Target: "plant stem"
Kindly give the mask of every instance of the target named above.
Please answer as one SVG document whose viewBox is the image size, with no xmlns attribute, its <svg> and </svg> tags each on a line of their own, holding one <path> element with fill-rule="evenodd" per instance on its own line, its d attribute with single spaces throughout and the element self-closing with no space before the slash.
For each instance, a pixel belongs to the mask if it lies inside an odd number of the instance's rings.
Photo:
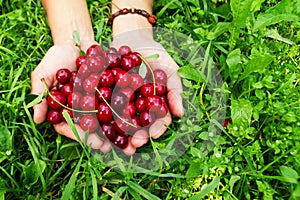
<svg viewBox="0 0 300 200">
<path fill-rule="evenodd" d="M 142 55 L 138 54 L 139 58 L 140 57 L 142 61 L 142 63 L 143 61 L 146 66 L 150 71 L 153 81 L 154 89 L 154 93 L 152 94 L 156 95 L 156 82 L 155 78 L 154 73 L 150 65 Z"/>
</svg>

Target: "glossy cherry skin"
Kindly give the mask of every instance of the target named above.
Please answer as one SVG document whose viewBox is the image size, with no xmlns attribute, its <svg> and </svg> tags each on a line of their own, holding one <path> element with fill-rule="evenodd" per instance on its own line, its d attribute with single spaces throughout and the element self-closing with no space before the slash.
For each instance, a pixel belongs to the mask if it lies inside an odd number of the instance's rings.
<svg viewBox="0 0 300 200">
<path fill-rule="evenodd" d="M 98 107 L 97 117 L 99 121 L 100 122 L 102 123 L 109 122 L 113 119 L 113 115 L 112 111 L 109 107 L 105 102 L 101 102 Z"/>
<path fill-rule="evenodd" d="M 153 71 L 156 82 L 163 83 L 161 84 L 166 84 L 167 82 L 168 77 L 167 77 L 166 73 L 162 70 L 161 69 L 157 69 Z"/>
<path fill-rule="evenodd" d="M 95 77 L 90 75 L 90 76 L 85 79 L 83 83 L 83 87 L 84 91 L 88 92 L 89 93 L 94 93 L 96 92 L 95 88 L 97 88 L 99 79 Z"/>
<path fill-rule="evenodd" d="M 154 118 L 153 117 L 148 111 L 145 111 L 141 113 L 140 116 L 140 122 L 141 126 L 142 126 L 144 127 L 149 125 L 152 124 Z"/>
<path fill-rule="evenodd" d="M 73 89 L 73 86 L 71 84 L 67 83 L 68 84 L 64 84 L 61 89 L 60 91 L 67 97 L 68 96 L 72 93 Z"/>
<path fill-rule="evenodd" d="M 134 90 L 128 87 L 124 88 L 122 88 L 117 92 L 125 94 L 128 99 L 129 102 L 130 100 L 130 102 L 134 100 L 135 96 Z"/>
<path fill-rule="evenodd" d="M 66 121 L 63 115 L 63 111 L 65 111 L 69 114 L 70 118 L 73 118 L 73 111 L 69 109 L 65 108 L 61 108 L 63 109 L 60 109 L 60 114 L 63 121 Z"/>
<path fill-rule="evenodd" d="M 86 52 L 86 56 L 90 56 L 89 57 L 97 55 L 98 56 L 103 56 L 104 54 L 104 52 L 100 45 L 96 44 L 91 45 L 89 48 L 88 48 Z"/>
<path fill-rule="evenodd" d="M 81 127 L 83 131 L 85 131 L 89 130 L 89 132 L 95 132 L 97 129 L 99 125 L 99 122 L 98 122 L 96 117 L 92 115 L 88 114 L 86 115 L 84 115 L 80 120 L 80 127 Z"/>
<path fill-rule="evenodd" d="M 77 68 L 81 68 L 79 67 L 85 62 L 86 58 L 86 56 L 80 56 L 76 59 L 75 63 Z"/>
<path fill-rule="evenodd" d="M 121 58 L 120 58 L 119 54 L 113 53 L 107 53 L 107 55 L 106 56 L 109 68 L 115 68 L 119 66 L 121 62 Z"/>
<path fill-rule="evenodd" d="M 130 132 L 131 129 L 134 128 L 133 126 L 129 124 L 132 124 L 131 118 L 128 116 L 124 116 L 122 115 L 121 117 L 122 119 L 119 118 L 115 120 L 115 125 L 118 132 L 126 132 L 126 133 Z"/>
<path fill-rule="evenodd" d="M 156 95 L 160 96 L 164 96 L 166 94 L 167 90 L 164 84 L 157 82 L 155 85 Z"/>
<path fill-rule="evenodd" d="M 50 107 L 57 110 L 58 109 L 59 109 L 63 106 L 59 105 L 61 104 L 65 105 L 67 101 L 67 100 L 64 94 L 56 90 L 57 91 L 51 91 L 51 96 L 52 94 L 53 98 L 49 95 L 47 97 L 47 102 Z"/>
<path fill-rule="evenodd" d="M 122 112 L 125 108 L 129 102 L 128 98 L 127 97 L 127 96 L 122 93 L 113 93 L 111 100 L 111 105 L 114 110 L 118 113 L 122 113 Z"/>
<path fill-rule="evenodd" d="M 155 95 L 150 96 L 146 97 L 146 109 L 150 112 L 154 112 L 154 113 L 158 111 L 162 105 L 162 101 L 160 97 Z"/>
<path fill-rule="evenodd" d="M 132 70 L 135 66 L 135 62 L 133 61 L 131 57 L 127 56 L 124 56 L 121 61 L 120 65 L 121 67 L 124 71 L 128 71 Z"/>
<path fill-rule="evenodd" d="M 130 87 L 134 90 L 139 90 L 140 88 L 143 84 L 143 78 L 138 74 L 131 74 L 131 80 Z"/>
<path fill-rule="evenodd" d="M 82 99 L 81 100 L 80 105 L 82 110 L 89 111 L 95 110 L 96 107 L 97 109 L 98 103 L 98 102 L 93 94 L 87 94 L 89 95 L 84 95 Z"/>
<path fill-rule="evenodd" d="M 109 48 L 108 48 L 106 52 L 108 53 L 106 54 L 110 54 L 110 53 L 119 55 L 118 50 L 116 48 L 112 47 L 111 47 Z"/>
<path fill-rule="evenodd" d="M 101 124 L 101 130 L 104 136 L 105 135 L 110 141 L 113 140 L 116 136 L 116 127 L 114 126 L 115 125 L 109 122 Z"/>
<path fill-rule="evenodd" d="M 132 117 L 133 116 L 136 114 L 136 108 L 134 104 L 132 103 L 128 103 L 128 104 L 124 110 L 123 111 L 123 115 L 126 115 L 124 116 L 128 115 Z"/>
<path fill-rule="evenodd" d="M 118 51 L 121 56 L 125 56 L 130 54 L 132 50 L 131 49 L 129 46 L 124 45 L 122 46 L 118 49 Z"/>
<path fill-rule="evenodd" d="M 117 135 L 112 141 L 113 144 L 122 149 L 126 148 L 128 144 L 128 136 L 124 134 L 117 134 Z"/>
<path fill-rule="evenodd" d="M 146 106 L 146 99 L 143 97 L 138 97 L 135 102 L 135 106 L 137 111 L 138 112 L 140 113 L 145 111 L 147 107 Z"/>
<path fill-rule="evenodd" d="M 118 87 L 123 88 L 129 86 L 131 82 L 131 75 L 125 71 L 123 70 L 118 70 L 115 76 L 116 84 Z"/>
<path fill-rule="evenodd" d="M 81 93 L 77 92 L 74 92 L 70 94 L 67 99 L 68 105 L 69 107 L 74 108 L 79 108 L 80 106 L 81 98 L 82 100 L 83 96 Z"/>
<path fill-rule="evenodd" d="M 83 63 L 79 69 L 77 75 L 79 78 L 84 79 L 86 78 L 92 73 L 89 67 L 86 63 Z"/>
<path fill-rule="evenodd" d="M 97 91 L 95 94 L 96 97 L 99 102 L 104 102 L 103 98 L 108 102 L 110 102 L 111 101 L 112 91 L 110 88 L 105 87 L 102 87 L 98 88 L 98 89 L 100 93 L 100 95 Z"/>
<path fill-rule="evenodd" d="M 72 74 L 70 70 L 66 68 L 62 68 L 64 69 L 59 69 L 56 74 L 56 80 L 60 83 L 65 84 L 63 83 L 68 83 L 70 79 L 72 76 Z"/>
<path fill-rule="evenodd" d="M 153 84 L 152 84 L 148 83 L 150 84 L 143 85 L 140 90 L 140 94 L 145 97 L 150 96 L 154 94 L 154 88 Z"/>
<path fill-rule="evenodd" d="M 135 52 L 131 52 L 128 56 L 133 60 L 134 64 L 134 66 L 138 66 L 141 65 L 142 61 L 142 60 L 139 55 L 139 53 Z"/>
<path fill-rule="evenodd" d="M 105 70 L 105 71 L 101 73 L 99 81 L 99 86 L 104 87 L 110 87 L 114 85 L 115 83 L 115 77 L 112 71 L 108 69 Z"/>
<path fill-rule="evenodd" d="M 99 73 L 103 71 L 106 67 L 106 63 L 104 59 L 100 56 L 92 56 L 88 57 L 88 58 L 85 63 L 86 63 L 91 72 L 95 72 Z"/>
<path fill-rule="evenodd" d="M 160 107 L 154 114 L 157 118 L 160 118 L 165 117 L 168 112 L 168 105 L 164 102 L 162 102 L 162 105 Z"/>
<path fill-rule="evenodd" d="M 63 121 L 62 120 L 60 113 L 60 110 L 50 110 L 49 112 L 48 110 L 47 117 L 47 121 L 52 124 L 57 124 Z"/>
</svg>

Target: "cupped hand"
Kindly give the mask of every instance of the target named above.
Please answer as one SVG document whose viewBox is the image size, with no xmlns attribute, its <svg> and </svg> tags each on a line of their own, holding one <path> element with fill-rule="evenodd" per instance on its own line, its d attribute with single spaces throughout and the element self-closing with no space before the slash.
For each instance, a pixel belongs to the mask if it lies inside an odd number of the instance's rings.
<svg viewBox="0 0 300 200">
<path fill-rule="evenodd" d="M 66 43 L 52 46 L 47 52 L 44 57 L 38 65 L 31 75 L 32 85 L 31 93 L 38 95 L 45 92 L 44 86 L 41 80 L 43 78 L 48 88 L 54 87 L 57 83 L 56 78 L 56 71 L 62 68 L 67 68 L 71 71 L 76 70 L 76 66 L 75 61 L 79 54 L 79 48 L 75 46 L 73 42 L 69 42 L 71 43 Z M 110 145 L 108 141 L 103 141 L 95 134 L 89 134 L 89 135 L 85 144 L 90 145 L 95 149 L 99 149 L 103 152 L 107 152 L 110 151 Z M 34 116 L 33 116 L 35 123 L 39 124 L 45 121 L 47 115 L 48 107 L 46 99 L 44 99 L 41 103 L 34 106 Z M 62 122 L 53 126 L 56 132 L 69 138 L 74 140 L 78 140 L 77 139 L 70 127 L 66 122 Z M 81 141 L 84 141 L 85 137 L 84 131 L 77 125 L 75 125 Z M 91 41 L 82 46 L 84 51 L 91 45 L 97 42 Z"/>
<path fill-rule="evenodd" d="M 181 94 L 183 90 L 181 80 L 177 73 L 179 67 L 176 63 L 168 53 L 162 46 L 162 45 L 152 39 L 152 37 L 148 37 L 147 29 L 144 35 L 143 32 L 127 33 L 114 37 L 113 44 L 114 48 L 118 48 L 123 45 L 127 45 L 133 49 L 131 50 L 139 52 L 144 58 L 151 55 L 156 54 L 160 55 L 157 59 L 153 60 L 147 60 L 153 70 L 158 69 L 164 70 L 168 77 L 167 84 L 168 92 L 167 96 L 169 108 L 169 111 L 165 117 L 157 119 L 150 127 L 148 133 L 144 130 L 140 130 L 135 133 L 131 138 L 129 147 L 126 150 L 130 152 L 134 152 L 136 148 L 140 147 L 148 142 L 149 137 L 156 139 L 160 137 L 166 130 L 168 126 L 172 123 L 172 115 L 179 117 L 183 116 L 184 112 Z"/>
</svg>

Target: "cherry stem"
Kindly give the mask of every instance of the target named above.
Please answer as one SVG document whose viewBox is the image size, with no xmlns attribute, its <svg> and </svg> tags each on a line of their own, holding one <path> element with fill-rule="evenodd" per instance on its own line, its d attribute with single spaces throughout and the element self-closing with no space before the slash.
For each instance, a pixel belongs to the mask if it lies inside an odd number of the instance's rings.
<svg viewBox="0 0 300 200">
<path fill-rule="evenodd" d="M 42 82 L 47 94 L 48 95 L 57 103 L 64 108 L 68 109 L 74 112 L 83 113 L 97 113 L 97 110 L 92 110 L 86 111 L 74 109 L 67 106 L 58 101 L 51 93 L 48 88 L 44 78 L 42 78 L 41 81 Z"/>
<path fill-rule="evenodd" d="M 106 104 L 118 118 L 123 122 L 135 128 L 137 128 L 137 126 L 132 123 L 128 122 L 121 117 L 110 105 L 106 100 L 96 86 L 95 89 L 97 92 L 101 97 Z"/>
<path fill-rule="evenodd" d="M 150 65 L 142 55 L 138 54 L 138 55 L 141 59 L 142 61 L 150 71 L 153 81 L 154 89 L 154 93 L 152 94 L 156 95 L 156 82 L 153 70 Z"/>
</svg>

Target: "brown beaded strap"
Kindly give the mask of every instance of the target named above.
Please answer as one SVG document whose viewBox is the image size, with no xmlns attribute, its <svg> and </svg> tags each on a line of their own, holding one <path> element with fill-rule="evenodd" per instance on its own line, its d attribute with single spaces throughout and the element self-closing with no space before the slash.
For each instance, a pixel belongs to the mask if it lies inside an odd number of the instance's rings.
<svg viewBox="0 0 300 200">
<path fill-rule="evenodd" d="M 108 20 L 107 24 L 112 25 L 114 18 L 115 18 L 121 15 L 125 15 L 130 13 L 131 14 L 137 14 L 143 16 L 147 19 L 150 24 L 155 25 L 155 24 L 157 20 L 155 15 L 151 14 L 150 14 L 146 11 L 141 9 L 131 8 L 123 8 L 115 13 L 111 14 Z"/>
</svg>

